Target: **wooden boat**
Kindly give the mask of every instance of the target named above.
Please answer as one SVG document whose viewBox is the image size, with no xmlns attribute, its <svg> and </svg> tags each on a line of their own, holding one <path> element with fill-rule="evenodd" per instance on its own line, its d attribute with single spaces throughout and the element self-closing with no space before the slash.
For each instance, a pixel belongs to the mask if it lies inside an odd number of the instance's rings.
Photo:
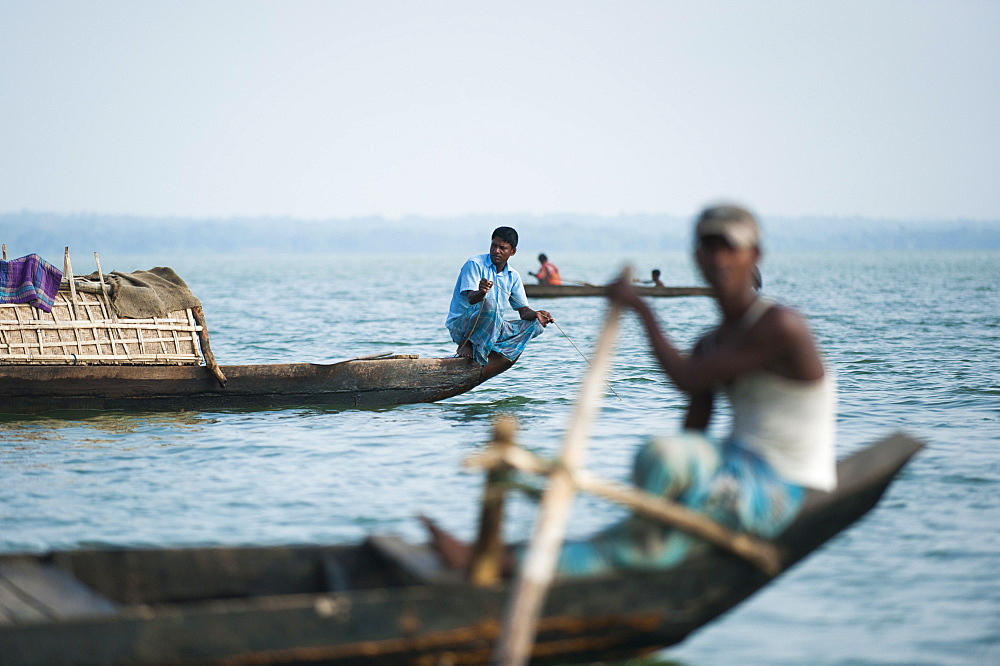
<svg viewBox="0 0 1000 666">
<path fill-rule="evenodd" d="M 359 544 L 338 546 L 91 550 L 0 556 L 0 663 L 10 666 L 22 664 L 213 663 L 242 664 L 326 663 L 331 664 L 486 664 L 496 639 L 510 583 L 475 588 L 441 566 L 432 550 L 391 537 L 374 536 Z M 741 557 L 713 548 L 669 570 L 559 579 L 552 585 L 543 609 L 532 654 L 533 663 L 567 663 L 631 658 L 677 643 L 774 579 Z M 800 516 L 773 544 L 780 548 L 783 572 L 867 513 L 921 444 L 896 434 L 839 462 L 837 491 L 810 495 Z"/>
<path fill-rule="evenodd" d="M 606 296 L 607 292 L 605 287 L 598 285 L 555 285 L 525 284 L 526 295 L 530 298 L 588 297 Z M 636 290 L 640 295 L 650 297 L 711 296 L 712 292 L 709 287 L 674 287 L 636 286 Z"/>
<path fill-rule="evenodd" d="M 23 304 L 0 304 L 0 413 L 24 414 L 60 410 L 150 410 L 256 408 L 317 405 L 364 407 L 435 401 L 463 393 L 509 368 L 513 364 L 502 357 L 483 367 L 465 358 L 420 358 L 416 356 L 384 354 L 328 364 L 218 365 L 212 352 L 203 309 L 184 284 L 181 297 L 171 293 L 177 310 L 132 317 L 117 314 L 99 264 L 96 282 L 86 275 L 64 280 L 48 313 Z M 155 268 L 157 278 L 167 276 L 183 285 L 183 281 L 169 268 Z M 65 257 L 65 275 L 73 275 L 67 247 Z"/>
<path fill-rule="evenodd" d="M 0 413 L 26 414 L 57 410 L 151 410 L 255 408 L 319 405 L 365 407 L 436 401 L 463 393 L 506 370 L 513 364 L 504 358 L 483 367 L 466 358 L 423 358 L 412 355 L 387 355 L 326 364 L 304 363 L 218 366 L 227 381 L 223 387 L 209 367 L 192 365 L 0 365 Z"/>
</svg>

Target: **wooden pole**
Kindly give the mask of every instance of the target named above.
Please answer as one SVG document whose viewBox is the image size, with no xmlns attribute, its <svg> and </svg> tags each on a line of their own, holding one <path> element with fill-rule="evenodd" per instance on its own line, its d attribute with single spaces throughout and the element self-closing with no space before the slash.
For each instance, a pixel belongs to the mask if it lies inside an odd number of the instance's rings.
<svg viewBox="0 0 1000 666">
<path fill-rule="evenodd" d="M 508 476 L 508 468 L 502 464 L 491 468 L 487 471 L 480 517 L 478 537 L 474 545 L 468 573 L 469 580 L 473 585 L 484 586 L 496 584 L 501 578 L 503 572 L 504 554 L 502 535 L 502 526 L 505 490 L 503 484 Z M 514 448 L 514 434 L 516 430 L 516 420 L 510 416 L 500 416 L 495 419 L 493 429 L 493 437 L 488 450 L 502 456 L 505 451 Z"/>
<path fill-rule="evenodd" d="M 110 293 L 105 284 L 103 272 L 98 253 L 95 250 L 94 257 L 99 279 L 100 291 L 101 300 L 107 304 L 108 313 L 115 324 L 119 322 L 115 311 L 110 301 Z"/>
<path fill-rule="evenodd" d="M 67 245 L 64 250 L 64 274 L 67 278 L 69 283 L 71 295 L 71 305 L 70 303 L 72 318 L 75 320 L 79 319 L 77 311 L 77 299 L 75 283 L 73 276 L 69 247 Z"/>
<path fill-rule="evenodd" d="M 542 499 L 534 534 L 506 610 L 502 632 L 493 656 L 493 663 L 505 666 L 520 666 L 527 663 L 535 636 L 538 616 L 554 573 L 575 491 L 572 473 L 583 465 L 589 433 L 589 427 L 603 389 L 605 375 L 609 371 L 621 307 L 611 303 L 589 369 L 582 383 L 561 451 L 559 467 L 552 473 Z M 623 279 L 629 279 L 627 270 Z"/>
<path fill-rule="evenodd" d="M 111 355 L 115 357 L 116 351 L 115 346 L 117 341 L 121 338 L 121 331 L 118 327 L 119 321 L 110 297 L 110 289 L 106 287 L 102 268 L 98 252 L 94 251 L 94 255 L 95 263 L 99 279 L 100 292 L 98 296 L 98 300 L 106 310 L 112 321 L 114 326 L 108 329 L 108 338 L 111 350 Z M 128 346 L 123 340 L 121 343 L 122 353 L 128 356 Z"/>
<path fill-rule="evenodd" d="M 7 261 L 7 249 L 5 244 L 2 244 L 2 259 L 3 261 Z"/>
</svg>

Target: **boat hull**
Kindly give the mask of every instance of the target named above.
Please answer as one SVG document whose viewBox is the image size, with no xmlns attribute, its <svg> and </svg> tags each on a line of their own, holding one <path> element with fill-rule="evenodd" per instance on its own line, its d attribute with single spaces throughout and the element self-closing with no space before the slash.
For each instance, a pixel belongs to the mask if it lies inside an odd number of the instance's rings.
<svg viewBox="0 0 1000 666">
<path fill-rule="evenodd" d="M 373 537 L 361 544 L 345 546 L 69 551 L 37 556 L 0 555 L 0 664 L 78 663 L 83 664 L 159 663 L 289 664 L 293 663 L 372 664 L 487 663 L 498 635 L 510 584 L 474 588 L 442 568 L 425 546 L 411 546 L 398 539 Z M 556 580 L 545 600 L 531 662 L 562 663 L 626 659 L 676 644 L 774 579 L 735 555 L 710 549 L 673 569 Z M 777 541 L 786 570 L 869 511 L 920 444 L 899 434 L 852 456 L 838 466 L 841 483 L 835 493 L 810 495 L 801 514 Z M 45 592 L 45 577 L 53 578 L 59 593 Z M 18 606 L 30 597 L 33 606 L 26 610 Z"/>
<path fill-rule="evenodd" d="M 603 297 L 607 295 L 606 287 L 595 285 L 537 285 L 525 285 L 526 297 L 533 298 L 591 297 Z M 666 287 L 636 286 L 636 292 L 645 297 L 674 297 L 697 296 L 712 296 L 712 290 L 707 287 Z"/>
<path fill-rule="evenodd" d="M 369 407 L 441 400 L 467 391 L 505 370 L 512 364 L 504 359 L 483 367 L 465 358 L 397 358 L 392 357 L 327 364 L 304 363 L 220 366 L 228 382 L 223 388 L 205 366 L 49 365 L 0 365 L 0 413 L 26 414 L 60 410 L 201 410 L 319 405 Z"/>
</svg>

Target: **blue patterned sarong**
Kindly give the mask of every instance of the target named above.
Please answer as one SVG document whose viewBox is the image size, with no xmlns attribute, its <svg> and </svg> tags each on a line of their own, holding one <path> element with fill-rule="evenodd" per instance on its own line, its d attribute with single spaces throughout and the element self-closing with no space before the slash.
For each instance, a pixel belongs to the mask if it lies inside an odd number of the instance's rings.
<svg viewBox="0 0 1000 666">
<path fill-rule="evenodd" d="M 514 362 L 524 350 L 530 340 L 543 332 L 544 328 L 537 320 L 517 320 L 509 321 L 504 319 L 502 306 L 498 300 L 502 289 L 495 288 L 490 290 L 481 302 L 468 308 L 460 317 L 450 322 L 448 327 L 452 340 L 460 346 L 467 341 L 471 343 L 476 362 L 482 365 L 487 364 L 490 353 L 496 351 Z"/>
<path fill-rule="evenodd" d="M 733 440 L 717 445 L 700 433 L 686 432 L 679 436 L 654 439 L 642 447 L 636 455 L 633 470 L 633 483 L 638 489 L 675 500 L 733 530 L 750 533 L 767 539 L 778 536 L 797 514 L 804 498 L 804 488 L 784 481 L 762 457 Z M 564 543 L 557 572 L 568 575 L 587 575 L 621 569 L 660 569 L 675 566 L 691 553 L 708 547 L 704 541 L 649 518 L 633 515 L 584 541 Z"/>
</svg>

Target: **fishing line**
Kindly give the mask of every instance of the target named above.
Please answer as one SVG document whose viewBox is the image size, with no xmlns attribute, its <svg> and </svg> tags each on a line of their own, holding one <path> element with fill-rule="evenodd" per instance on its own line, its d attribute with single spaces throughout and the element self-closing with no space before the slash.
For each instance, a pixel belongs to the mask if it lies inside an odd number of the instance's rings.
<svg viewBox="0 0 1000 666">
<path fill-rule="evenodd" d="M 554 319 L 550 322 L 554 324 L 561 334 L 567 339 L 580 355 L 588 364 L 588 367 L 592 365 L 590 361 L 562 329 Z M 622 398 L 616 393 L 609 380 L 605 380 L 609 390 L 621 401 L 624 402 Z"/>
<path fill-rule="evenodd" d="M 590 360 L 578 347 L 559 325 L 554 318 L 551 321 L 565 338 L 566 338 L 582 358 L 587 362 L 588 366 L 592 365 Z M 605 383 L 607 384 L 608 388 L 620 401 L 625 402 L 613 388 L 609 380 L 605 379 Z M 519 298 L 515 297 L 512 293 L 500 286 L 495 284 L 496 287 L 518 302 L 521 302 Z M 526 304 L 521 305 L 526 307 Z"/>
</svg>

